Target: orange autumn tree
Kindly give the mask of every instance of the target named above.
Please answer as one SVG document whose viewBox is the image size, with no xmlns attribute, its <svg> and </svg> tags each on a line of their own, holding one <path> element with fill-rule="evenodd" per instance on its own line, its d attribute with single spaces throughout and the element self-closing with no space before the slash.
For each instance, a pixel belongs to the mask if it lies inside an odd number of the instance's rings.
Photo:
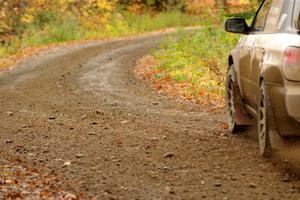
<svg viewBox="0 0 300 200">
<path fill-rule="evenodd" d="M 0 34 L 10 34 L 14 32 L 18 32 L 20 28 L 21 15 L 23 7 L 22 1 L 18 0 L 0 0 Z"/>
<path fill-rule="evenodd" d="M 113 12 L 117 5 L 115 0 L 0 0 L 0 35 L 15 34 L 20 34 L 24 26 L 34 23 L 39 19 L 43 19 L 47 21 L 51 21 L 51 19 L 47 19 L 47 17 L 58 17 L 62 18 L 68 14 L 74 15 L 78 20 L 80 24 L 89 28 L 94 28 L 98 26 L 107 22 L 111 16 Z M 51 15 L 48 13 L 55 13 L 55 15 Z"/>
<path fill-rule="evenodd" d="M 89 28 L 92 29 L 96 27 L 100 24 L 105 24 L 110 17 L 112 13 L 116 7 L 116 0 L 25 0 L 28 2 L 26 12 L 25 21 L 29 19 L 29 22 L 34 20 L 39 12 L 38 11 L 42 8 L 44 13 L 45 9 L 46 11 L 58 13 L 58 15 L 65 16 L 69 14 L 75 15 L 78 19 L 80 24 Z"/>
<path fill-rule="evenodd" d="M 68 1 L 72 1 L 69 5 L 77 14 L 79 18 L 79 20 L 81 24 L 89 29 L 96 29 L 101 25 L 105 24 L 111 18 L 112 14 L 116 8 L 117 6 L 117 0 L 70 0 Z"/>
</svg>

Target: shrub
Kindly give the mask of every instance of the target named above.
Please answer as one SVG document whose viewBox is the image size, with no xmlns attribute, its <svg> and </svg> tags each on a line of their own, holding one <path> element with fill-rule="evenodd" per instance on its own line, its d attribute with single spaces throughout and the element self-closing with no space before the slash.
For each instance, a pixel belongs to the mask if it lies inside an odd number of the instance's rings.
<svg viewBox="0 0 300 200">
<path fill-rule="evenodd" d="M 168 77 L 172 80 L 178 82 L 191 83 L 191 89 L 186 92 L 196 94 L 202 91 L 208 91 L 217 94 L 223 94 L 224 92 L 223 87 L 225 74 L 228 66 L 227 61 L 228 53 L 233 46 L 237 43 L 238 38 L 234 35 L 226 33 L 222 28 L 213 26 L 202 27 L 200 30 L 185 33 L 187 32 L 181 32 L 175 37 L 169 37 L 162 45 L 162 49 L 153 54 L 160 63 L 160 65 L 156 67 L 160 70 L 159 78 Z"/>
</svg>

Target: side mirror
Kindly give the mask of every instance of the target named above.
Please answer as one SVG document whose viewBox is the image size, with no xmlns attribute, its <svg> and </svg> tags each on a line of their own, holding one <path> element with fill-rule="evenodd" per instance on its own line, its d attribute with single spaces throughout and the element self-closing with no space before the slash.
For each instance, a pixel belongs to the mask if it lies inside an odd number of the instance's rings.
<svg viewBox="0 0 300 200">
<path fill-rule="evenodd" d="M 240 18 L 230 18 L 232 19 L 227 19 L 225 23 L 225 30 L 228 32 L 234 33 L 247 34 L 249 32 L 249 28 L 245 20 L 246 19 Z"/>
</svg>

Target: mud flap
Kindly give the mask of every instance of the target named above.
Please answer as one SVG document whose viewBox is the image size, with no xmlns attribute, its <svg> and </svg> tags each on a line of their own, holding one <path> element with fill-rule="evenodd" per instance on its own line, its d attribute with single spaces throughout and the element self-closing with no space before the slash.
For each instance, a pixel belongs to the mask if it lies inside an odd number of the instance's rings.
<svg viewBox="0 0 300 200">
<path fill-rule="evenodd" d="M 235 116 L 236 124 L 239 125 L 251 125 L 255 123 L 255 120 L 249 115 L 245 109 L 244 105 L 243 105 L 239 89 L 238 85 L 235 83 L 234 82 L 233 92 L 234 96 L 234 100 Z"/>
</svg>

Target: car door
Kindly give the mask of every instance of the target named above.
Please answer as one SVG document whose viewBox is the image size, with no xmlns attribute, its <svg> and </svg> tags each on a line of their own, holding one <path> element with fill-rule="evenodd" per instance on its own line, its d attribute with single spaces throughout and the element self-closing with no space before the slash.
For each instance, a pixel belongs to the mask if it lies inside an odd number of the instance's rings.
<svg viewBox="0 0 300 200">
<path fill-rule="evenodd" d="M 239 76 L 240 80 L 241 94 L 245 102 L 247 103 L 247 99 L 249 99 L 249 91 L 250 87 L 249 83 L 250 65 L 250 61 L 252 49 L 252 47 L 254 43 L 254 41 L 252 37 L 248 35 L 246 35 L 241 38 L 239 46 Z"/>
<path fill-rule="evenodd" d="M 249 97 L 249 102 L 252 107 L 255 108 L 257 107 L 260 79 L 261 69 L 264 63 L 263 63 L 266 52 L 265 45 L 269 43 L 271 38 L 273 34 L 276 34 L 278 27 L 279 20 L 281 16 L 282 7 L 283 7 L 284 0 L 267 0 L 261 9 L 257 16 L 257 18 L 253 25 L 253 31 L 252 35 L 254 41 L 250 61 L 250 66 Z"/>
<path fill-rule="evenodd" d="M 250 28 L 250 32 L 249 34 L 242 37 L 239 47 L 239 70 L 240 80 L 241 94 L 243 98 L 243 100 L 246 104 L 251 105 L 251 96 L 252 91 L 251 76 L 251 59 L 253 51 L 253 47 L 255 43 L 256 35 L 257 34 L 258 34 L 262 31 L 264 27 L 264 23 L 266 19 L 267 13 L 270 3 L 271 0 L 265 0 L 260 6 Z"/>
<path fill-rule="evenodd" d="M 240 71 L 244 70 L 245 75 L 244 76 L 244 92 L 243 94 L 245 103 L 249 105 L 253 108 L 255 108 L 257 103 L 256 98 L 256 91 L 257 89 L 255 84 L 256 80 L 255 74 L 259 74 L 259 69 L 256 67 L 260 65 L 261 56 L 262 57 L 264 53 L 262 48 L 264 40 L 264 32 L 268 15 L 272 4 L 272 0 L 265 0 L 261 5 L 254 19 L 250 29 L 250 32 L 247 37 L 248 42 L 250 46 L 248 47 L 249 61 L 248 69 L 242 69 L 243 67 L 242 65 Z"/>
</svg>

